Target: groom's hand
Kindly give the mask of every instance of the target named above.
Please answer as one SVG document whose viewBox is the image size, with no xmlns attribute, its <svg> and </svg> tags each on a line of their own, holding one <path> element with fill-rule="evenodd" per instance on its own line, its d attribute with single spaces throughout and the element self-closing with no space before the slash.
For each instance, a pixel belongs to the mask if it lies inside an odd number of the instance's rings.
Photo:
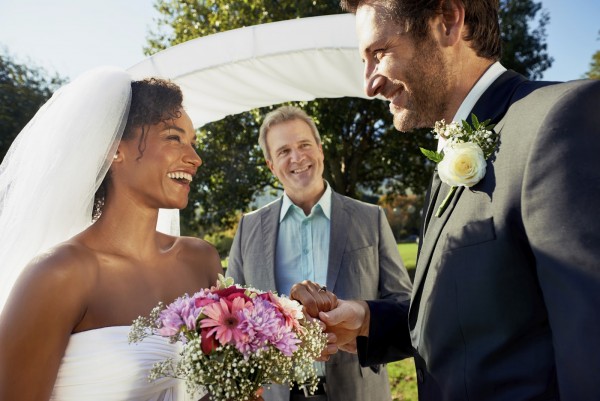
<svg viewBox="0 0 600 401">
<path fill-rule="evenodd" d="M 370 314 L 369 308 L 367 303 L 363 301 L 350 301 L 338 300 L 337 307 L 327 312 L 319 312 L 319 318 L 326 326 L 326 332 L 334 334 L 336 339 L 335 345 L 340 349 L 347 352 L 356 353 L 356 340 L 357 336 L 368 336 L 369 332 Z"/>
<path fill-rule="evenodd" d="M 356 336 L 368 336 L 370 320 L 370 311 L 367 303 L 363 301 L 350 301 L 338 300 L 335 295 L 321 286 L 311 281 L 304 281 L 293 285 L 290 294 L 290 298 L 297 300 L 304 306 L 305 314 L 311 317 L 320 319 L 325 325 L 325 330 L 328 334 L 328 343 L 320 359 L 326 360 L 339 349 L 348 352 L 356 353 Z"/>
</svg>

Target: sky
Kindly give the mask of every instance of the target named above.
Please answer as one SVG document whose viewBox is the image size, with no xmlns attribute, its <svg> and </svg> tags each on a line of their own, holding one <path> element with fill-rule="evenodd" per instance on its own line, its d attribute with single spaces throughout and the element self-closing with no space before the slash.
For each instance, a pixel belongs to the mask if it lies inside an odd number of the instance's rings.
<svg viewBox="0 0 600 401">
<path fill-rule="evenodd" d="M 8 52 L 18 63 L 41 67 L 47 71 L 71 79 L 83 72 L 100 65 L 112 65 L 126 69 L 144 59 L 143 48 L 146 44 L 149 32 L 156 29 L 158 13 L 154 8 L 155 0 L 0 0 L 0 53 Z M 552 67 L 544 72 L 544 79 L 561 81 L 581 78 L 589 69 L 593 54 L 600 49 L 600 0 L 541 0 L 543 8 L 550 12 L 550 22 L 547 28 L 548 53 L 555 59 Z"/>
</svg>

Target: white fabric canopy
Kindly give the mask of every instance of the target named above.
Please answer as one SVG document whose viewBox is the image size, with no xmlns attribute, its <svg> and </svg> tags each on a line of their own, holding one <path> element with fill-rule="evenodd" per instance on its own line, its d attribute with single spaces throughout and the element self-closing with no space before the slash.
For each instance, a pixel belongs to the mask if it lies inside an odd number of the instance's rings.
<svg viewBox="0 0 600 401">
<path fill-rule="evenodd" d="M 256 108 L 289 101 L 308 101 L 316 98 L 339 97 L 364 97 L 362 76 L 363 66 L 358 52 L 354 18 L 351 14 L 334 15 L 295 19 L 247 27 L 198 38 L 169 48 L 149 57 L 129 69 L 135 79 L 153 76 L 168 78 L 179 85 L 184 93 L 184 105 L 196 128 L 213 121 Z"/>
</svg>

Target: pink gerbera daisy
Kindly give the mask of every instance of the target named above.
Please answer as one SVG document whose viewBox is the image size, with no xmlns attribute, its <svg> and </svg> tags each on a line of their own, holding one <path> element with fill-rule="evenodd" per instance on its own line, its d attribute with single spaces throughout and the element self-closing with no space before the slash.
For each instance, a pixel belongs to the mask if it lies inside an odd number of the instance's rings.
<svg viewBox="0 0 600 401">
<path fill-rule="evenodd" d="M 208 333 L 208 337 L 216 333 L 215 337 L 219 341 L 221 345 L 225 345 L 234 340 L 234 344 L 244 341 L 246 336 L 238 327 L 244 316 L 240 313 L 246 306 L 246 301 L 241 297 L 237 297 L 231 303 L 231 309 L 226 301 L 222 299 L 218 302 L 205 306 L 202 313 L 208 317 L 201 320 L 200 324 L 202 328 L 213 327 Z"/>
</svg>

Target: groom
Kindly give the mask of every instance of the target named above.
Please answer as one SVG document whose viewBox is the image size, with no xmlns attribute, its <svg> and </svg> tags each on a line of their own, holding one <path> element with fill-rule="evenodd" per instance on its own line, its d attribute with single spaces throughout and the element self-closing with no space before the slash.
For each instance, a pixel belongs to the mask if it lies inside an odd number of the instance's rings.
<svg viewBox="0 0 600 401">
<path fill-rule="evenodd" d="M 342 8 L 356 14 L 356 26 L 367 95 L 382 95 L 389 101 L 396 129 L 404 132 L 416 127 L 432 127 L 437 120 L 469 120 L 472 113 L 481 121 L 491 119 L 500 138 L 494 153 L 487 160 L 484 178 L 470 188 L 458 187 L 445 209 L 439 207 L 452 189 L 435 174 L 429 194 L 410 308 L 406 302 L 372 301 L 340 301 L 338 307 L 319 316 L 338 336 L 338 346 L 351 350 L 356 344 L 362 366 L 386 362 L 414 354 L 420 400 L 600 400 L 600 323 L 596 317 L 600 308 L 600 220 L 597 208 L 600 192 L 600 81 L 582 81 L 564 83 L 532 82 L 499 64 L 501 41 L 499 32 L 497 0 L 344 0 Z M 292 288 L 292 296 L 302 301 L 309 311 L 324 307 L 301 284 Z"/>
</svg>

